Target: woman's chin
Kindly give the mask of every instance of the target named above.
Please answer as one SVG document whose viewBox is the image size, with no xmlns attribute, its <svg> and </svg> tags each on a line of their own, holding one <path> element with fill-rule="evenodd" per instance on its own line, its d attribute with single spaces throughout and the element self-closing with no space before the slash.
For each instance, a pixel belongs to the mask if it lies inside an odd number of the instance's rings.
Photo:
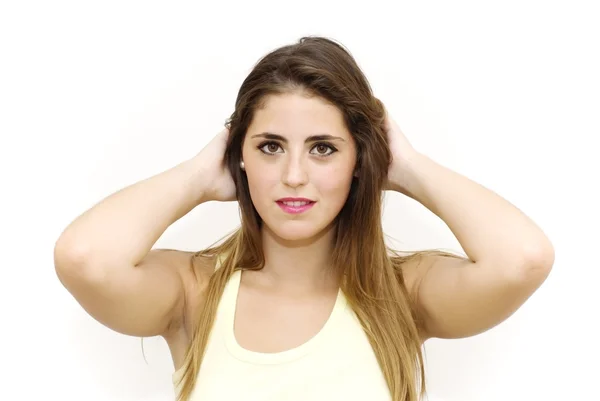
<svg viewBox="0 0 600 401">
<path fill-rule="evenodd" d="M 298 245 L 309 244 L 323 237 L 329 230 L 322 227 L 316 227 L 313 225 L 306 222 L 289 222 L 293 224 L 283 224 L 274 229 L 269 228 L 268 230 L 276 239 L 276 240 L 288 243 L 294 243 Z"/>
</svg>

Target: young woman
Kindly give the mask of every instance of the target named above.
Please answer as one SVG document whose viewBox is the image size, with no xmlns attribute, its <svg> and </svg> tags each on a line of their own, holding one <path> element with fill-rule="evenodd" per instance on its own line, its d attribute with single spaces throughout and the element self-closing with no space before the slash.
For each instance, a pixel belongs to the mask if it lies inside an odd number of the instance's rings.
<svg viewBox="0 0 600 401">
<path fill-rule="evenodd" d="M 372 90 L 351 55 L 342 46 L 327 38 L 309 37 L 276 50 L 261 59 L 241 86 L 233 113 L 226 126 L 198 155 L 164 172 L 123 189 L 101 201 L 70 224 L 55 244 L 55 265 L 60 280 L 89 314 L 113 330 L 133 336 L 162 336 L 167 340 L 176 369 L 173 378 L 179 400 L 374 400 L 415 401 L 425 389 L 421 344 L 429 338 L 461 338 L 484 332 L 512 315 L 545 280 L 554 262 L 553 245 L 535 223 L 499 195 L 442 166 L 413 148 Z M 402 255 L 386 246 L 381 222 L 382 196 L 384 190 L 397 191 L 420 202 L 449 225 L 468 257 L 430 251 Z M 241 228 L 217 245 L 196 253 L 151 248 L 171 224 L 203 202 L 238 200 L 241 211 Z"/>
</svg>

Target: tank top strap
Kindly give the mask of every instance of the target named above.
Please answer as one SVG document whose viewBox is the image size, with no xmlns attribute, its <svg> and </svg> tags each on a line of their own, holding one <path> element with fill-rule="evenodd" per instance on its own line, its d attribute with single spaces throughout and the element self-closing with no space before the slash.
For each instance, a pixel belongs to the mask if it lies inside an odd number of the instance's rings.
<svg viewBox="0 0 600 401">
<path fill-rule="evenodd" d="M 219 336 L 225 336 L 232 322 L 233 316 L 235 316 L 235 312 L 241 276 L 241 270 L 235 269 L 229 278 L 226 284 L 218 304 L 214 326 L 214 330 L 219 333 Z M 227 255 L 224 253 L 220 253 L 217 257 L 215 265 L 215 272 L 222 267 Z"/>
<path fill-rule="evenodd" d="M 241 282 L 241 270 L 236 269 L 232 274 L 226 285 L 220 301 L 219 312 L 220 316 L 223 320 L 225 335 L 233 328 L 235 314 L 237 302 L 238 294 Z"/>
</svg>

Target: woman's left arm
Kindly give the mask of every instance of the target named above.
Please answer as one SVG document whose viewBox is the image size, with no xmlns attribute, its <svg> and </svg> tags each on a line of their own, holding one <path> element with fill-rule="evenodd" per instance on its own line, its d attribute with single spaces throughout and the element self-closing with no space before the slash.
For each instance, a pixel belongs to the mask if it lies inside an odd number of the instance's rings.
<svg viewBox="0 0 600 401">
<path fill-rule="evenodd" d="M 414 150 L 396 123 L 388 116 L 386 122 L 393 158 L 388 177 L 388 189 L 397 191 L 416 200 L 442 219 L 456 237 L 468 258 L 458 258 L 439 256 L 428 256 L 408 262 L 403 270 L 406 285 L 417 294 L 418 308 L 421 312 L 424 323 L 423 338 L 460 338 L 478 334 L 502 322 L 517 310 L 546 279 L 554 263 L 554 249 L 549 239 L 536 224 L 516 207 L 492 191 L 458 173 L 440 165 L 426 156 Z"/>
</svg>

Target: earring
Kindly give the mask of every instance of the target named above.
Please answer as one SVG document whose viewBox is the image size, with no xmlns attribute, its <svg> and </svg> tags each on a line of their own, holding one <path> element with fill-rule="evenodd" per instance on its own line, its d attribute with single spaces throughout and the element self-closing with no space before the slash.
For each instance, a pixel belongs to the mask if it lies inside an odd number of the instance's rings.
<svg viewBox="0 0 600 401">
<path fill-rule="evenodd" d="M 240 162 L 240 168 L 243 170 L 245 170 L 245 165 L 243 160 L 241 161 Z"/>
</svg>

